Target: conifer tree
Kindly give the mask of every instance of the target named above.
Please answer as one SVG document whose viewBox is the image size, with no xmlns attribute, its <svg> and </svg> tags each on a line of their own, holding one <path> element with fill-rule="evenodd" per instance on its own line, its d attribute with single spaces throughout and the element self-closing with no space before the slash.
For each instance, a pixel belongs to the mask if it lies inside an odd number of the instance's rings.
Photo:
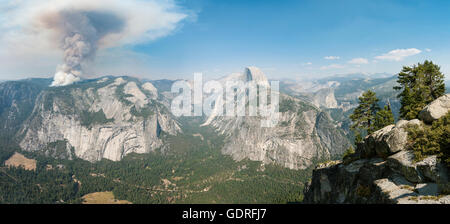
<svg viewBox="0 0 450 224">
<path fill-rule="evenodd" d="M 445 93 L 444 75 L 440 71 L 440 67 L 434 64 L 430 61 L 426 60 L 423 64 L 419 63 L 410 67 L 404 66 L 401 72 L 399 73 L 397 83 L 400 85 L 393 88 L 396 90 L 401 90 L 397 97 L 400 98 L 401 104 L 400 113 L 400 117 L 408 120 L 417 118 L 419 113 L 425 106 Z"/>
<path fill-rule="evenodd" d="M 361 97 L 359 97 L 359 104 L 350 117 L 353 123 L 351 128 L 355 133 L 355 138 L 356 136 L 355 142 L 357 143 L 362 141 L 362 135 L 366 133 L 370 134 L 374 131 L 373 126 L 374 119 L 377 112 L 380 109 L 378 105 L 378 99 L 374 91 L 369 90 L 363 93 Z"/>
<path fill-rule="evenodd" d="M 376 131 L 381 129 L 389 125 L 394 124 L 394 116 L 391 109 L 389 102 L 384 108 L 384 109 L 378 111 L 375 116 L 373 128 L 372 127 L 373 131 Z"/>
</svg>

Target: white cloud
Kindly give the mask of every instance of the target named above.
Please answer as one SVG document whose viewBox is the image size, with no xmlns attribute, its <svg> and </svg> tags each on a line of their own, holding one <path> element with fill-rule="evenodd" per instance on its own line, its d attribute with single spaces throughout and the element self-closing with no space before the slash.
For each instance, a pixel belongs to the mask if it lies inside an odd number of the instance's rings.
<svg viewBox="0 0 450 224">
<path fill-rule="evenodd" d="M 324 59 L 329 60 L 337 60 L 341 58 L 338 56 L 325 56 Z"/>
<path fill-rule="evenodd" d="M 125 21 L 125 25 L 121 31 L 109 34 L 99 40 L 99 50 L 114 48 L 120 48 L 150 41 L 169 35 L 179 27 L 181 22 L 195 15 L 189 15 L 172 0 L 149 0 L 145 1 L 139 0 L 66 0 L 35 0 L 31 1 L 15 0 L 4 0 L 0 9 L 0 73 L 14 73 L 19 74 L 31 71 L 46 73 L 53 72 L 61 61 L 62 55 L 60 37 L 56 36 L 54 30 L 49 29 L 42 22 L 43 17 L 62 10 L 70 10 L 104 12 L 113 13 Z M 9 63 L 1 59 L 12 61 L 18 61 L 28 66 L 22 66 Z M 48 70 L 48 63 L 54 64 L 52 72 Z M 42 63 L 47 67 L 43 68 Z"/>
<path fill-rule="evenodd" d="M 414 48 L 411 48 L 407 49 L 396 49 L 389 52 L 385 54 L 378 56 L 375 57 L 375 59 L 383 60 L 398 61 L 402 61 L 404 58 L 415 55 L 420 54 L 422 51 L 418 49 Z"/>
<path fill-rule="evenodd" d="M 307 66 L 312 65 L 312 62 L 307 62 L 302 64 L 303 66 Z"/>
<path fill-rule="evenodd" d="M 370 62 L 365 58 L 355 58 L 347 62 L 350 64 L 355 64 L 359 65 L 363 64 L 367 64 Z"/>
<path fill-rule="evenodd" d="M 425 51 L 427 52 L 431 52 L 432 50 L 428 48 L 426 48 Z"/>
<path fill-rule="evenodd" d="M 340 64 L 329 64 L 331 65 L 323 66 L 319 69 L 322 70 L 338 69 L 342 69 L 346 67 L 345 66 Z"/>
<path fill-rule="evenodd" d="M 114 13 L 126 21 L 126 27 L 120 32 L 106 37 L 102 42 L 104 47 L 108 47 L 131 43 L 142 42 L 152 40 L 168 35 L 177 27 L 178 23 L 187 17 L 187 14 L 181 12 L 176 4 L 170 0 L 152 0 L 148 1 L 132 0 L 123 1 L 121 0 L 67 0 L 63 1 L 59 0 L 41 0 L 25 1 L 9 0 L 12 6 L 2 11 L 0 29 L 5 32 L 5 36 L 12 35 L 17 35 L 30 36 L 37 38 L 48 33 L 41 21 L 43 16 L 63 10 L 77 10 L 107 12 Z"/>
</svg>

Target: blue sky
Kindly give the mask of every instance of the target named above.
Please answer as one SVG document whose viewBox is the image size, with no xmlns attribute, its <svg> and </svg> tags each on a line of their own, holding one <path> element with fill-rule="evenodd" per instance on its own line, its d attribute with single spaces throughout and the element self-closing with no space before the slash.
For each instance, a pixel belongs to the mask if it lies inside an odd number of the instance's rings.
<svg viewBox="0 0 450 224">
<path fill-rule="evenodd" d="M 338 1 L 331 0 L 327 1 L 268 1 L 264 0 L 252 1 L 233 0 L 221 1 L 195 1 L 181 1 L 183 6 L 197 13 L 195 21 L 188 21 L 172 35 L 149 44 L 134 46 L 135 50 L 158 58 L 159 63 L 157 71 L 163 73 L 184 73 L 203 72 L 210 75 L 222 75 L 239 70 L 248 65 L 254 65 L 260 67 L 273 78 L 282 77 L 293 78 L 341 73 L 361 72 L 372 73 L 383 72 L 394 73 L 399 71 L 402 65 L 409 65 L 426 59 L 430 59 L 441 65 L 443 71 L 449 72 L 450 28 L 450 1 L 366 1 L 360 0 Z M 410 49 L 415 48 L 422 52 L 418 54 L 406 57 L 400 61 L 378 60 L 374 58 L 396 49 Z M 348 64 L 353 58 L 366 58 L 369 64 Z M 337 56 L 338 60 L 326 60 L 326 56 Z"/>
<path fill-rule="evenodd" d="M 258 66 L 272 79 L 290 78 L 298 79 L 359 72 L 368 73 L 396 73 L 405 65 L 411 65 L 429 58 L 441 66 L 444 73 L 450 74 L 450 1 L 442 0 L 427 1 L 423 0 L 386 1 L 382 0 L 291 0 L 278 1 L 260 0 L 180 0 L 174 2 L 177 6 L 176 10 L 187 15 L 169 34 L 153 40 L 136 43 L 129 43 L 102 50 L 91 65 L 90 72 L 102 75 L 113 74 L 134 75 L 153 79 L 164 78 L 190 78 L 194 72 L 202 72 L 211 78 L 219 77 L 234 72 L 241 72 L 245 66 Z M 54 73 L 54 62 L 48 61 L 39 65 L 33 65 L 40 74 Z M 20 71 L 20 66 L 15 70 L 11 65 L 9 69 L 0 69 L 0 74 L 29 74 L 31 70 Z"/>
</svg>

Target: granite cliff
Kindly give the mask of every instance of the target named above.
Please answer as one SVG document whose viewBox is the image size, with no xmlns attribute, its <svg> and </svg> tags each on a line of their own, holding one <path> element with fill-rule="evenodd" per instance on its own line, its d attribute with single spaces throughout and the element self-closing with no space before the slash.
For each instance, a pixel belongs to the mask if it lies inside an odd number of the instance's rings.
<svg viewBox="0 0 450 224">
<path fill-rule="evenodd" d="M 226 142 L 221 151 L 225 154 L 230 155 L 236 160 L 248 159 L 256 161 L 261 161 L 265 163 L 275 163 L 291 169 L 304 169 L 312 165 L 315 160 L 335 158 L 341 155 L 351 144 L 346 136 L 327 114 L 309 102 L 281 93 L 279 97 L 279 110 L 280 114 L 278 124 L 274 127 L 261 127 L 261 121 L 266 118 L 259 116 L 244 116 L 240 117 L 218 116 L 213 115 L 208 117 L 204 125 L 208 125 L 214 127 L 218 133 L 225 136 Z M 255 82 L 261 86 L 271 86 L 263 73 L 258 69 L 254 67 L 247 67 L 243 73 L 239 74 L 234 74 L 224 78 L 221 82 L 228 80 L 238 80 L 246 82 Z"/>
<path fill-rule="evenodd" d="M 143 153 L 149 152 L 163 145 L 160 135 L 163 132 L 174 135 L 182 130 L 165 107 L 157 101 L 158 93 L 151 83 L 141 83 L 137 80 L 126 78 L 104 78 L 96 81 L 76 84 L 70 86 L 49 88 L 41 92 L 37 99 L 32 113 L 22 126 L 17 135 L 22 149 L 28 151 L 44 151 L 48 155 L 59 158 L 71 158 L 75 156 L 90 161 L 97 161 L 103 158 L 117 161 L 130 152 Z"/>
</svg>

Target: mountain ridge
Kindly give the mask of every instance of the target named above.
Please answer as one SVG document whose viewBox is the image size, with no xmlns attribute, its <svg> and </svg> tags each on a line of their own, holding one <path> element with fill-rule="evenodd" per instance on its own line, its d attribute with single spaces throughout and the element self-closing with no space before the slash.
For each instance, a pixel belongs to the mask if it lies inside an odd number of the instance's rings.
<svg viewBox="0 0 450 224">
<path fill-rule="evenodd" d="M 169 92 L 169 85 L 175 81 L 169 80 L 143 80 L 132 77 L 121 76 L 117 77 L 106 76 L 98 78 L 82 80 L 72 85 L 63 87 L 48 87 L 48 79 L 39 80 L 41 87 L 29 115 L 20 126 L 15 137 L 20 147 L 27 151 L 34 151 L 58 158 L 81 158 L 90 161 L 98 161 L 104 158 L 117 161 L 130 152 L 146 153 L 165 146 L 164 140 L 160 138 L 161 131 L 175 136 L 184 130 L 179 124 L 178 118 L 172 116 L 169 110 L 173 94 Z M 304 169 L 313 164 L 313 160 L 335 157 L 342 153 L 350 144 L 344 134 L 340 132 L 328 115 L 304 101 L 282 94 L 282 100 L 285 106 L 278 128 L 262 130 L 260 126 L 261 118 L 236 118 L 219 117 L 209 125 L 215 129 L 218 135 L 223 135 L 227 140 L 222 152 L 238 160 L 249 159 L 266 163 L 275 163 L 293 169 Z M 247 67 L 243 73 L 228 76 L 229 79 L 241 79 L 246 82 L 255 81 L 267 87 L 269 82 L 263 73 L 256 67 Z M 244 137 L 246 132 L 256 134 L 251 138 Z M 292 112 L 289 108 L 300 110 Z M 332 131 L 319 130 L 325 128 Z M 338 135 L 333 139 L 332 134 Z M 339 142 L 335 147 L 334 142 Z"/>
</svg>

